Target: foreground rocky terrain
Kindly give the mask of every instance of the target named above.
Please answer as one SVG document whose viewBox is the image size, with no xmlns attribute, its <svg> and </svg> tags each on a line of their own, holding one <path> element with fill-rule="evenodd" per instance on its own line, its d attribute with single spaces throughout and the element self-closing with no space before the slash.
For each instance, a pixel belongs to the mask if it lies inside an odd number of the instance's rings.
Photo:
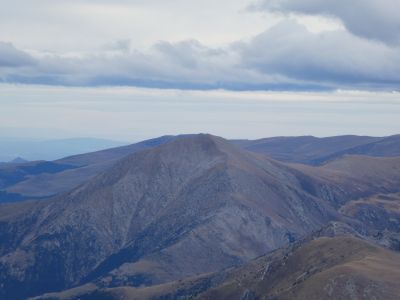
<svg viewBox="0 0 400 300">
<path fill-rule="evenodd" d="M 171 138 L 166 137 L 152 145 L 132 149 L 120 157 L 110 155 L 116 150 L 60 160 L 59 164 L 72 167 L 65 171 L 71 171 L 102 162 L 108 164 L 100 173 L 89 176 L 79 186 L 50 198 L 0 206 L 0 297 L 6 299 L 21 299 L 76 288 L 50 297 L 54 298 L 89 297 L 93 299 L 119 299 L 121 293 L 128 293 L 121 300 L 161 296 L 167 287 L 169 297 L 177 298 L 181 283 L 187 288 L 182 295 L 218 299 L 242 295 L 246 300 L 264 296 L 281 299 L 304 298 L 321 290 L 336 296 L 349 283 L 350 294 L 343 294 L 343 298 L 366 293 L 366 285 L 371 296 L 384 290 L 388 299 L 397 291 L 392 283 L 399 279 L 398 274 L 383 257 L 390 256 L 393 268 L 399 264 L 399 255 L 382 248 L 399 249 L 400 217 L 399 202 L 400 184 L 400 158 L 345 155 L 318 166 L 279 162 L 261 154 L 250 152 L 222 138 L 202 134 Z M 337 235 L 315 234 L 330 224 L 339 224 L 347 236 Z M 269 280 L 259 279 L 259 269 L 267 268 L 265 263 L 269 258 L 277 262 L 271 272 L 265 272 Z M 291 263 L 299 263 L 289 268 L 284 267 L 288 256 L 299 257 Z M 377 269 L 377 275 L 361 276 L 364 271 Z M 340 279 L 341 270 L 349 270 L 349 279 Z M 240 276 L 250 278 L 253 273 L 258 275 L 244 284 Z M 282 247 L 265 258 L 253 259 Z M 378 276 L 385 271 L 388 278 Z M 327 277 L 319 277 L 322 271 Z"/>
<path fill-rule="evenodd" d="M 356 237 L 346 230 L 334 233 L 334 227 L 342 227 L 339 223 L 334 223 L 315 234 L 281 249 L 277 250 L 253 260 L 241 267 L 227 269 L 218 273 L 206 274 L 179 281 L 148 287 L 136 288 L 127 286 L 123 287 L 102 289 L 90 284 L 59 293 L 44 295 L 35 299 L 213 299 L 397 299 L 400 292 L 398 281 L 400 274 L 400 254 L 383 248 Z"/>
</svg>

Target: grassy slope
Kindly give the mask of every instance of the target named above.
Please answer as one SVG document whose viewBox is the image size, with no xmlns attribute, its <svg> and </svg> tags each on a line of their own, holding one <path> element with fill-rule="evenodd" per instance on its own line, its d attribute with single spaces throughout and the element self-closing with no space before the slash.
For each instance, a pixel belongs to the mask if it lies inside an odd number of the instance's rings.
<svg viewBox="0 0 400 300">
<path fill-rule="evenodd" d="M 400 292 L 400 287 L 398 283 L 400 279 L 400 255 L 355 238 L 342 236 L 333 238 L 321 238 L 312 241 L 292 251 L 281 253 L 277 260 L 271 259 L 271 255 L 258 259 L 245 267 L 234 272 L 224 284 L 211 290 L 199 297 L 203 299 L 239 299 L 245 295 L 264 296 L 277 299 L 325 299 L 329 298 L 338 299 L 375 299 L 396 299 Z"/>
</svg>

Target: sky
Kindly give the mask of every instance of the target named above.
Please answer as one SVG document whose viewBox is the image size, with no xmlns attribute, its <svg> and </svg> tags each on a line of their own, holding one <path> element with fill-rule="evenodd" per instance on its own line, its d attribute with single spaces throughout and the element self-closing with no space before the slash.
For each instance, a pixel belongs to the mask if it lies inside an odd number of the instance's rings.
<svg viewBox="0 0 400 300">
<path fill-rule="evenodd" d="M 129 140 L 135 140 L 165 134 L 208 132 L 233 138 L 285 135 L 313 135 L 324 136 L 342 134 L 386 135 L 400 132 L 397 120 L 400 110 L 400 0 L 239 0 L 199 1 L 177 0 L 36 0 L 0 0 L 0 136 L 29 136 L 50 138 L 84 136 Z"/>
<path fill-rule="evenodd" d="M 227 91 L 223 90 L 207 91 L 151 89 L 126 87 L 53 87 L 32 85 L 24 86 L 9 85 L 1 88 L 3 97 L 0 115 L 0 136 L 9 136 L 23 138 L 33 137 L 50 139 L 54 138 L 93 137 L 132 142 L 164 135 L 192 133 L 210 133 L 228 138 L 248 138 L 253 139 L 275 136 L 293 136 L 304 135 L 329 136 L 347 134 L 382 136 L 400 133 L 400 109 L 399 94 L 391 92 L 342 91 L 330 92 L 303 92 Z"/>
</svg>

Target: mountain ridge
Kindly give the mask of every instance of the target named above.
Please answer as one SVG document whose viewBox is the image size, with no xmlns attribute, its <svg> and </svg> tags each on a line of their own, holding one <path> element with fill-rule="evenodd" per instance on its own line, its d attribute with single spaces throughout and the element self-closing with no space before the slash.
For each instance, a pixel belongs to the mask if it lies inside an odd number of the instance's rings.
<svg viewBox="0 0 400 300">
<path fill-rule="evenodd" d="M 0 297 L 14 297 L 20 299 L 45 293 L 90 284 L 105 288 L 129 285 L 134 287 L 156 285 L 243 264 L 259 256 L 294 242 L 324 226 L 331 221 L 345 222 L 357 232 L 365 220 L 346 208 L 346 214 L 341 213 L 340 208 L 363 197 L 371 197 L 378 193 L 399 192 L 400 172 L 400 158 L 377 158 L 361 156 L 347 156 L 320 166 L 311 166 L 279 162 L 260 154 L 249 152 L 222 138 L 204 134 L 179 137 L 155 147 L 128 155 L 74 189 L 45 200 L 6 205 L 0 214 L 0 278 L 4 288 Z"/>
<path fill-rule="evenodd" d="M 113 163 L 127 155 L 147 149 L 159 146 L 174 139 L 191 135 L 182 135 L 178 136 L 165 136 L 140 142 L 135 144 L 72 156 L 46 163 L 57 165 L 68 165 L 71 169 L 53 173 L 27 174 L 16 181 L 2 187 L 0 201 L 19 201 L 29 199 L 36 199 L 49 197 L 73 188 L 110 167 Z M 399 135 L 380 138 L 348 135 L 325 138 L 318 138 L 310 136 L 300 137 L 279 137 L 256 140 L 236 140 L 230 141 L 243 149 L 266 155 L 281 161 L 314 165 L 321 165 L 342 156 L 349 154 L 361 154 L 366 155 L 370 154 L 376 156 L 391 156 L 400 155 L 397 150 L 400 146 Z M 2 181 L 7 181 L 7 175 L 1 174 L 5 166 L 0 164 L 0 186 Z M 22 168 L 26 165 L 21 163 Z"/>
</svg>

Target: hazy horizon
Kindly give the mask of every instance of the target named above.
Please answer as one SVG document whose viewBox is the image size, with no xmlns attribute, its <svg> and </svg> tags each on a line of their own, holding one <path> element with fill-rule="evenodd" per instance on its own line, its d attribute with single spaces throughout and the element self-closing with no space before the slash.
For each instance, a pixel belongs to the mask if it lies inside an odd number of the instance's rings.
<svg viewBox="0 0 400 300">
<path fill-rule="evenodd" d="M 277 136 L 288 136 L 311 135 L 320 137 L 352 134 L 356 135 L 385 136 L 400 133 L 400 124 L 397 119 L 400 114 L 400 102 L 397 92 L 340 91 L 332 92 L 283 92 L 249 91 L 245 92 L 217 90 L 207 91 L 153 89 L 128 87 L 101 87 L 85 88 L 36 86 L 28 85 L 0 85 L 2 96 L 2 108 L 0 112 L 0 136 L 48 139 L 58 139 L 86 137 L 108 139 L 126 142 L 133 142 L 165 135 L 173 135 L 205 132 L 231 139 L 238 138 L 252 139 Z"/>
</svg>

